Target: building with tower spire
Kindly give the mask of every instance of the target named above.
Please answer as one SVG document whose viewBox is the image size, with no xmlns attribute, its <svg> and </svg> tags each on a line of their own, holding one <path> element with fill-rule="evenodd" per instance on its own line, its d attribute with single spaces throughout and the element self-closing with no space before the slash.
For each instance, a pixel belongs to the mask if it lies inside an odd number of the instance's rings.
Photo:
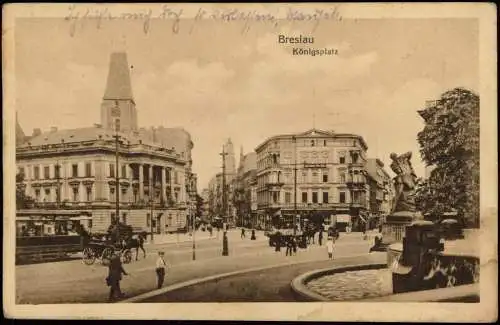
<svg viewBox="0 0 500 325">
<path fill-rule="evenodd" d="M 101 123 L 104 128 L 114 130 L 118 124 L 119 130 L 117 131 L 126 133 L 138 130 L 137 115 L 136 105 L 133 96 L 130 75 L 130 68 L 128 62 L 126 53 L 123 52 L 111 53 L 108 76 L 106 86 L 101 106 Z"/>
<path fill-rule="evenodd" d="M 229 137 L 228 139 L 224 145 L 224 151 L 228 154 L 225 158 L 226 174 L 231 175 L 237 174 L 236 173 L 236 162 L 235 155 L 234 146 L 231 139 Z"/>
<path fill-rule="evenodd" d="M 22 207 L 22 214 L 36 215 L 37 211 L 63 210 L 74 215 L 73 220 L 82 224 L 93 232 L 106 231 L 112 221 L 118 220 L 138 230 L 157 233 L 175 231 L 186 226 L 192 194 L 196 191 L 196 175 L 192 173 L 191 150 L 193 146 L 189 133 L 181 128 L 165 129 L 157 135 L 139 131 L 136 106 L 133 96 L 129 65 L 126 52 L 111 53 L 108 75 L 101 106 L 101 124 L 83 128 L 59 130 L 55 127 L 45 133 L 36 128 L 31 137 L 26 137 L 16 117 L 16 158 L 17 172 L 24 175 L 23 186 L 26 195 L 34 199 L 32 205 Z M 46 230 L 28 221 L 18 223 L 19 231 L 27 228 L 42 236 Z M 119 216 L 115 210 L 117 196 L 119 200 Z M 118 151 L 116 145 L 115 135 L 119 136 Z M 119 165 L 115 166 L 117 152 Z"/>
</svg>

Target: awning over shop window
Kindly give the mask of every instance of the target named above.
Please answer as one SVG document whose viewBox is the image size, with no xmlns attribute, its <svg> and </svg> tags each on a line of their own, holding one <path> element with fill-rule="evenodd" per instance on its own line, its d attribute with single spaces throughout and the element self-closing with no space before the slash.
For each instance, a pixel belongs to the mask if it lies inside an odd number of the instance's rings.
<svg viewBox="0 0 500 325">
<path fill-rule="evenodd" d="M 88 216 L 78 216 L 76 217 L 71 217 L 68 219 L 73 220 L 92 220 L 92 217 Z"/>
<path fill-rule="evenodd" d="M 346 214 L 340 214 L 336 215 L 336 222 L 341 223 L 349 223 L 351 220 L 351 216 Z"/>
</svg>

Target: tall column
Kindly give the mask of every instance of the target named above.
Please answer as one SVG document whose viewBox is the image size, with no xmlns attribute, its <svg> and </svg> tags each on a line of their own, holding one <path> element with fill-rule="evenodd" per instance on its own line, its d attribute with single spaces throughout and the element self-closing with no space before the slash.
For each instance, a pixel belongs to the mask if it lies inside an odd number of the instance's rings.
<svg viewBox="0 0 500 325">
<path fill-rule="evenodd" d="M 127 178 L 129 181 L 130 187 L 129 185 L 128 194 L 128 202 L 133 202 L 133 189 L 134 191 L 133 185 L 133 181 L 132 183 L 133 177 L 133 171 L 132 164 L 127 164 L 126 166 L 127 174 Z"/>
<path fill-rule="evenodd" d="M 318 203 L 323 203 L 323 191 L 324 190 L 320 189 L 318 191 Z"/>
<path fill-rule="evenodd" d="M 79 183 L 78 188 L 79 200 L 77 201 L 82 202 L 84 202 L 86 198 L 85 197 L 86 193 L 85 188 L 82 183 Z"/>
<path fill-rule="evenodd" d="M 153 174 L 153 166 L 154 165 L 150 164 L 148 170 L 149 189 L 149 199 L 150 201 L 154 201 L 154 191 Z"/>
<path fill-rule="evenodd" d="M 169 180 L 170 178 L 170 185 L 171 199 L 175 201 L 174 184 L 174 172 L 173 168 L 170 168 L 169 171 L 170 175 Z"/>
<path fill-rule="evenodd" d="M 308 198 L 307 202 L 308 201 L 307 203 L 312 203 L 312 189 L 310 188 L 307 190 L 308 194 Z"/>
<path fill-rule="evenodd" d="M 139 171 L 139 200 L 144 199 L 144 172 L 143 165 L 141 162 L 139 165 L 138 163 Z"/>
<path fill-rule="evenodd" d="M 166 171 L 164 166 L 162 166 L 161 169 L 161 197 L 164 203 L 165 201 L 166 203 L 166 189 L 165 191 L 166 185 Z"/>
</svg>

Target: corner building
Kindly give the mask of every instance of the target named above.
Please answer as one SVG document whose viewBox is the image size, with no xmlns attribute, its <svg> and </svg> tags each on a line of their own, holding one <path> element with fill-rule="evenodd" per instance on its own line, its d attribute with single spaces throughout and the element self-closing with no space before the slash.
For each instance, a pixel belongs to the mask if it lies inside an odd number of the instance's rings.
<svg viewBox="0 0 500 325">
<path fill-rule="evenodd" d="M 34 199 L 32 206 L 23 207 L 26 213 L 36 215 L 38 211 L 57 210 L 64 209 L 73 214 L 75 219 L 94 232 L 105 231 L 112 221 L 117 219 L 137 229 L 159 233 L 176 230 L 185 226 L 191 191 L 196 189 L 196 177 L 191 172 L 191 150 L 193 146 L 188 133 L 184 130 L 166 129 L 158 139 L 138 129 L 136 104 L 133 95 L 126 53 L 112 53 L 110 61 L 108 78 L 101 105 L 101 124 L 96 124 L 92 127 L 62 130 L 53 127 L 50 132 L 43 133 L 37 128 L 30 137 L 25 136 L 17 122 L 16 157 L 17 173 L 24 175 L 23 186 L 26 195 Z M 119 216 L 115 210 L 117 198 L 119 202 Z M 117 145 L 115 138 L 116 134 L 120 138 Z M 178 134 L 182 134 L 184 138 L 178 139 Z M 118 167 L 115 163 L 118 154 Z"/>
<path fill-rule="evenodd" d="M 303 133 L 273 136 L 261 144 L 255 149 L 257 156 L 257 199 L 259 219 L 264 219 L 267 225 L 282 223 L 293 224 L 295 215 L 299 214 L 301 219 L 306 218 L 315 223 L 325 222 L 336 225 L 341 229 L 349 225 L 355 230 L 362 227 L 360 216 L 366 215 L 369 205 L 369 189 L 367 184 L 365 168 L 367 145 L 362 137 L 354 134 L 343 134 L 313 129 Z"/>
</svg>

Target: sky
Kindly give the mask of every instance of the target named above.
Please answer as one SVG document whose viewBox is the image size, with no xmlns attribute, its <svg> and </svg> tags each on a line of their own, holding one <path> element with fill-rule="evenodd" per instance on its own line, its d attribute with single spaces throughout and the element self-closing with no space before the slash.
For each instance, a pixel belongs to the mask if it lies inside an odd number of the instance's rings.
<svg viewBox="0 0 500 325">
<path fill-rule="evenodd" d="M 140 127 L 183 127 L 191 134 L 193 142 L 193 171 L 198 174 L 198 191 L 206 187 L 211 177 L 221 170 L 220 150 L 227 138 L 232 138 L 237 161 L 241 146 L 247 154 L 269 137 L 278 134 L 303 132 L 313 128 L 360 134 L 368 144 L 368 157 L 381 159 L 389 172 L 390 153 L 414 152 L 412 162 L 418 177 L 425 174 L 416 137 L 424 125 L 416 111 L 424 107 L 426 100 L 436 99 L 445 91 L 459 86 L 478 91 L 478 25 L 475 19 L 351 19 L 323 22 L 314 30 L 312 24 L 283 22 L 278 28 L 262 23 L 253 25 L 248 32 L 242 34 L 242 25 L 236 22 L 200 21 L 191 29 L 192 21 L 181 21 L 178 34 L 172 32 L 171 22 L 153 20 L 146 34 L 142 22 L 121 20 L 103 21 L 99 29 L 92 21 L 78 24 L 72 37 L 69 23 L 59 18 L 30 18 L 16 20 L 15 48 L 16 86 L 16 109 L 21 126 L 29 136 L 34 128 L 48 130 L 54 125 L 60 129 L 86 127 L 100 122 L 100 107 L 106 82 L 110 54 L 114 51 L 126 51 L 131 69 L 132 84 Z M 278 44 L 279 34 L 287 36 L 304 35 L 316 39 L 311 48 L 336 48 L 339 54 L 334 56 L 292 56 L 292 45 Z"/>
</svg>

